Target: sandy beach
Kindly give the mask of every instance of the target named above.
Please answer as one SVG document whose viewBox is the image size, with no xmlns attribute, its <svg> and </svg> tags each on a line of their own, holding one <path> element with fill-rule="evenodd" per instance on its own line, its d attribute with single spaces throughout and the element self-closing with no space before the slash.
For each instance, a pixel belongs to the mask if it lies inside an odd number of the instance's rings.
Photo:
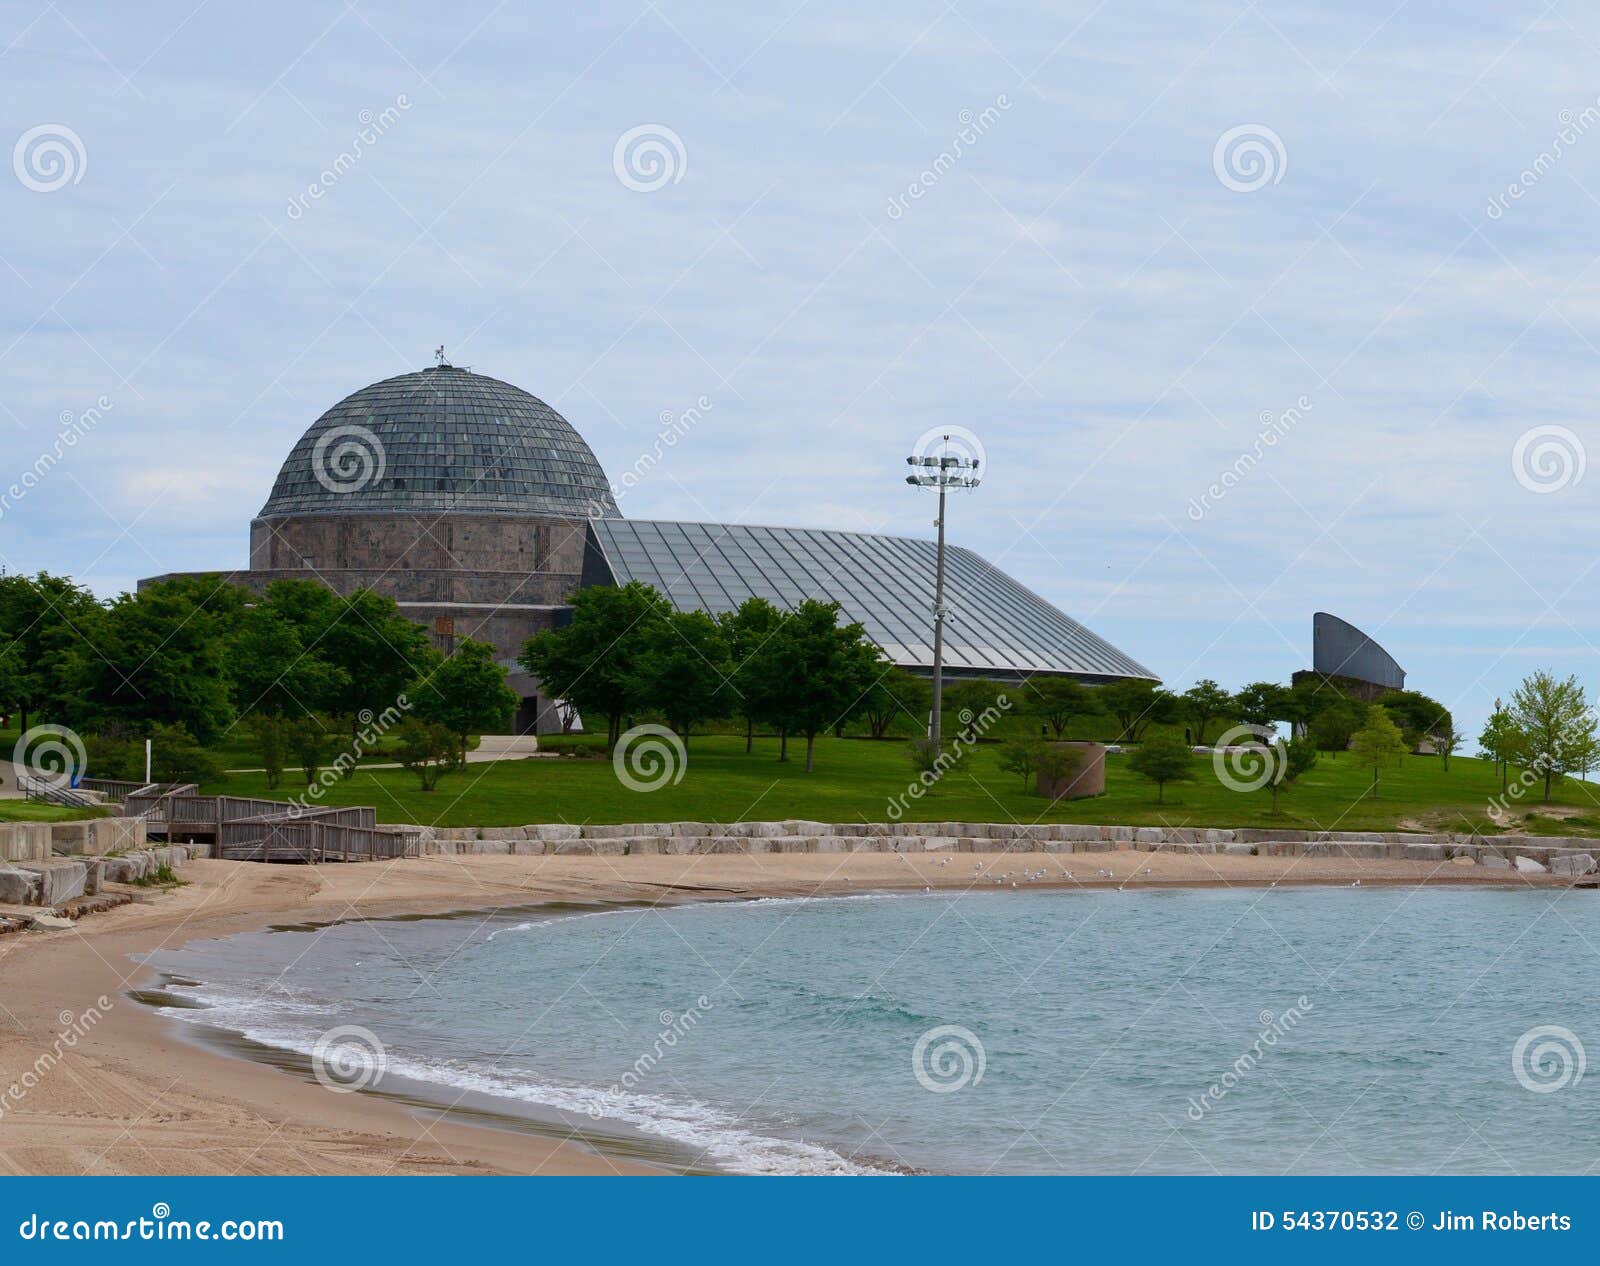
<svg viewBox="0 0 1600 1266">
<path fill-rule="evenodd" d="M 1118 852 L 1087 855 L 1001 854 L 909 857 L 893 853 L 598 857 L 454 856 L 369 865 L 281 866 L 196 860 L 181 868 L 184 887 L 139 893 L 135 903 L 87 918 L 71 931 L 0 936 L 0 1174 L 376 1174 L 403 1173 L 607 1174 L 653 1172 L 615 1149 L 600 1150 L 578 1135 L 562 1138 L 444 1120 L 387 1096 L 333 1093 L 306 1077 L 211 1050 L 180 1036 L 172 1023 L 128 995 L 151 977 L 132 957 L 151 950 L 285 923 L 455 911 L 492 911 L 552 901 L 669 902 L 972 887 L 974 862 L 981 862 L 987 889 L 999 874 L 1044 867 L 1050 876 L 1028 887 L 1257 886 L 1271 884 L 1452 884 L 1563 883 L 1451 863 Z M 1064 862 L 1075 878 L 1057 875 Z"/>
</svg>

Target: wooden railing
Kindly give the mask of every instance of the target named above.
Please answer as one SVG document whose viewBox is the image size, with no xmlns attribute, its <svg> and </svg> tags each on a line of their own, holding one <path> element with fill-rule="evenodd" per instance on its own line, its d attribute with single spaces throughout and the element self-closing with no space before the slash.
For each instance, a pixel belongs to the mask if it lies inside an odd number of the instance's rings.
<svg viewBox="0 0 1600 1266">
<path fill-rule="evenodd" d="M 319 862 L 324 861 L 367 861 L 417 856 L 418 845 L 399 828 L 378 826 L 373 806 L 307 808 L 297 803 L 246 797 L 198 795 L 193 783 L 163 787 L 141 787 L 125 796 L 123 814 L 143 817 L 152 831 L 189 837 L 211 836 L 217 857 L 234 860 Z"/>
<path fill-rule="evenodd" d="M 79 786 L 84 788 L 102 793 L 108 800 L 123 801 L 129 795 L 155 785 L 137 781 L 84 777 L 79 780 Z"/>
</svg>

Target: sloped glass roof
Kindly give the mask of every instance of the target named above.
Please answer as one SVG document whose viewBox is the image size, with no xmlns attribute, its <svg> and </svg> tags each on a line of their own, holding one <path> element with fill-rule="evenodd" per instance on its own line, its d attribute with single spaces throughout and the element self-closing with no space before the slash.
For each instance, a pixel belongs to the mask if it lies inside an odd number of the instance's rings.
<svg viewBox="0 0 1600 1266">
<path fill-rule="evenodd" d="M 605 474 L 585 441 L 561 415 L 538 398 L 506 382 L 447 365 L 382 380 L 351 394 L 324 413 L 301 437 L 282 466 L 261 516 L 406 510 L 439 513 L 505 513 L 582 517 L 618 514 Z"/>
<path fill-rule="evenodd" d="M 845 620 L 858 621 L 894 664 L 930 670 L 936 545 L 927 540 L 828 530 L 613 519 L 591 521 L 592 539 L 615 584 L 641 581 L 659 589 L 678 610 L 728 611 L 755 595 L 788 609 L 809 598 L 839 602 Z M 993 675 L 1070 674 L 1088 679 L 1132 677 L 1156 679 L 1150 671 L 969 550 L 946 545 L 945 667 Z"/>
</svg>

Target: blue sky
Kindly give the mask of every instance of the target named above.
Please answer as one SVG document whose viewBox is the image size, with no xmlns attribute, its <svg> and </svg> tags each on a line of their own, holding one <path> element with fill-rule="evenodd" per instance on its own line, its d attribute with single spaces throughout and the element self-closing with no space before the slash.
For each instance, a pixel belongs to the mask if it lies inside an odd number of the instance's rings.
<svg viewBox="0 0 1600 1266">
<path fill-rule="evenodd" d="M 1309 666 L 1311 612 L 1326 608 L 1367 629 L 1471 727 L 1532 668 L 1577 672 L 1593 689 L 1600 614 L 1588 526 L 1600 472 L 1583 476 L 1600 339 L 1594 226 L 1600 216 L 1600 15 L 1573 2 L 1477 4 L 843 4 L 789 0 L 776 7 L 671 4 L 84 4 L 0 5 L 0 117 L 13 168 L 0 168 L 0 463 L 10 484 L 103 396 L 100 414 L 0 516 L 0 563 L 71 573 L 108 596 L 156 572 L 244 565 L 248 525 L 294 439 L 325 407 L 368 382 L 429 363 L 433 348 L 548 399 L 583 433 L 615 480 L 655 444 L 662 418 L 706 401 L 701 419 L 623 499 L 624 514 L 930 532 L 931 503 L 903 485 L 903 455 L 929 427 L 969 427 L 988 457 L 986 485 L 952 506 L 951 532 L 1180 687 L 1209 675 L 1231 687 Z M 641 127 L 663 142 L 664 184 L 630 169 L 617 141 Z M 1206 493 L 1245 453 L 1251 460 L 1220 498 Z"/>
</svg>

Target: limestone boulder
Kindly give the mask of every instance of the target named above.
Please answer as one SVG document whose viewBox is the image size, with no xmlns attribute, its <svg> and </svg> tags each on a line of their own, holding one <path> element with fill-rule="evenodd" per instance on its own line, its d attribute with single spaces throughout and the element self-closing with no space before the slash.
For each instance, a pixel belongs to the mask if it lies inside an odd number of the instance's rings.
<svg viewBox="0 0 1600 1266">
<path fill-rule="evenodd" d="M 0 865 L 0 904 L 21 905 L 37 905 L 41 884 L 39 875 L 32 871 L 9 866 Z"/>
<path fill-rule="evenodd" d="M 1559 856 L 1553 858 L 1550 865 L 1550 870 L 1552 874 L 1574 877 L 1592 873 L 1596 868 L 1596 861 L 1592 855 L 1584 853 Z"/>
<path fill-rule="evenodd" d="M 1518 873 L 1529 874 L 1542 874 L 1549 873 L 1549 868 L 1530 857 L 1519 854 L 1515 857 L 1515 867 Z"/>
</svg>

